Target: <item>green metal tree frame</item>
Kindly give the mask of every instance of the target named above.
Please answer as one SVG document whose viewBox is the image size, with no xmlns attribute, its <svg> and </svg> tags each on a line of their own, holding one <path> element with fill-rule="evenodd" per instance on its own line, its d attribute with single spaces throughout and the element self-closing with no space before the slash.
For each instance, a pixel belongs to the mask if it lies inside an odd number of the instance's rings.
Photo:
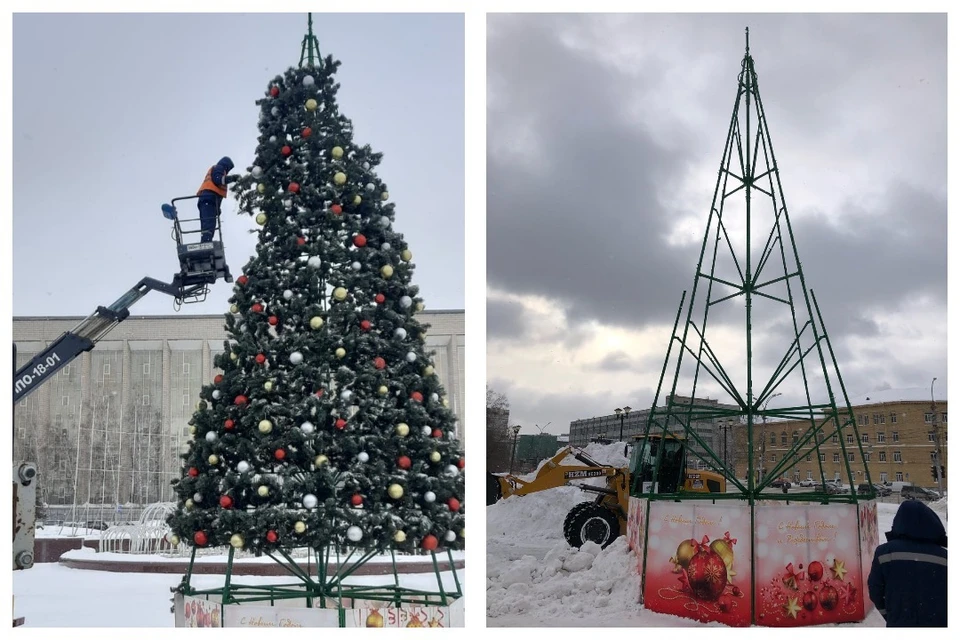
<svg viewBox="0 0 960 640">
<path fill-rule="evenodd" d="M 344 600 L 355 599 L 380 602 L 398 607 L 405 605 L 432 605 L 445 606 L 462 597 L 462 589 L 452 552 L 446 551 L 449 570 L 453 573 L 454 590 L 445 590 L 436 552 L 430 551 L 433 571 L 437 581 L 436 591 L 401 587 L 394 550 L 346 548 L 342 550 L 333 546 L 321 549 L 309 549 L 307 569 L 302 568 L 291 555 L 292 549 L 279 548 L 265 554 L 289 572 L 298 581 L 286 584 L 244 584 L 233 581 L 235 549 L 229 546 L 224 586 L 200 590 L 192 585 L 197 549 L 193 548 L 186 573 L 176 590 L 184 595 L 197 597 L 217 596 L 223 605 L 257 602 L 269 602 L 272 606 L 277 600 L 305 598 L 308 608 L 338 608 L 343 623 Z M 391 559 L 393 583 L 385 585 L 358 585 L 345 582 L 378 555 L 388 553 Z M 313 32 L 312 13 L 308 13 L 308 31 L 302 39 L 299 66 L 314 67 L 321 59 L 318 42 Z"/>
<path fill-rule="evenodd" d="M 704 467 L 723 474 L 737 491 L 709 494 L 683 492 L 634 494 L 654 500 L 705 499 L 747 500 L 751 506 L 758 500 L 778 500 L 854 503 L 875 498 L 867 464 L 862 464 L 869 491 L 858 494 L 851 463 L 855 455 L 866 461 L 860 436 L 816 297 L 806 285 L 791 225 L 750 50 L 748 31 L 734 106 L 689 302 L 683 292 L 644 436 L 681 434 L 700 447 L 687 447 L 687 456 L 701 461 Z M 742 299 L 745 307 L 745 382 L 738 387 L 718 351 L 707 340 L 708 318 L 716 305 Z M 780 307 L 783 316 L 789 313 L 791 330 L 777 365 L 765 375 L 758 374 L 754 355 L 755 306 L 760 302 Z M 746 432 L 747 476 L 739 479 L 732 466 L 720 457 L 698 432 L 697 423 L 735 422 Z M 793 433 L 793 443 L 782 458 L 762 479 L 757 477 L 753 453 L 766 447 L 764 438 L 757 439 L 758 427 L 766 424 L 766 418 L 804 421 L 805 431 Z M 807 456 L 816 457 L 820 480 L 813 490 L 783 494 L 767 491 L 772 481 L 799 464 Z M 839 494 L 826 491 L 821 445 L 834 436 L 838 439 L 849 490 Z M 697 402 L 697 387 L 707 376 L 729 401 L 725 404 Z M 788 393 L 801 400 L 792 406 L 766 408 L 771 399 Z M 675 363 L 672 383 L 662 405 L 659 400 L 671 362 Z M 766 237 L 756 261 L 752 236 Z M 653 477 L 659 477 L 663 447 L 658 448 Z M 681 384 L 690 389 L 689 398 L 676 399 Z M 845 440 L 850 433 L 857 450 Z M 733 356 L 742 358 L 744 352 L 737 348 Z M 742 228 L 745 233 L 735 238 L 734 231 Z M 685 302 L 687 315 L 680 330 Z M 764 203 L 770 207 L 764 219 Z"/>
</svg>

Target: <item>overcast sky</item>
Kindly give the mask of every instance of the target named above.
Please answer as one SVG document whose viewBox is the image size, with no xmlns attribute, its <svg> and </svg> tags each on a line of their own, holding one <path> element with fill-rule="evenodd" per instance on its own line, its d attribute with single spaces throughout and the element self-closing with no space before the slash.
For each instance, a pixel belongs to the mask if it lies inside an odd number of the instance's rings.
<svg viewBox="0 0 960 640">
<path fill-rule="evenodd" d="M 531 433 L 549 422 L 548 432 L 568 432 L 570 420 L 610 414 L 615 407 L 650 408 L 682 290 L 691 288 L 737 88 L 746 25 L 751 29 L 751 49 L 806 284 L 816 293 L 849 395 L 887 388 L 929 387 L 932 377 L 945 392 L 947 372 L 947 206 L 946 17 L 935 15 L 725 15 L 495 15 L 488 17 L 488 269 L 487 280 L 488 384 L 509 397 L 512 421 Z M 708 325 L 710 344 L 734 354 L 733 370 L 744 358 L 743 315 L 726 313 Z M 759 366 L 770 368 L 782 351 L 767 343 L 756 354 Z M 771 338 L 775 324 L 759 324 L 757 339 Z"/>
<path fill-rule="evenodd" d="M 176 196 L 194 195 L 208 167 L 227 154 L 239 169 L 251 165 L 258 137 L 258 100 L 271 79 L 298 64 L 307 14 L 16 14 L 13 21 L 13 147 L 14 315 L 88 315 L 99 305 L 109 305 L 145 275 L 169 281 L 178 267 L 170 223 L 161 216 L 160 205 Z M 384 154 L 378 172 L 397 206 L 395 228 L 405 236 L 415 257 L 415 280 L 429 310 L 464 308 L 464 40 L 462 15 L 400 14 L 313 14 L 321 53 L 340 59 L 338 100 L 341 112 L 354 122 L 354 141 Z M 231 271 L 237 277 L 255 248 L 254 221 L 238 214 L 233 196 L 224 201 L 224 240 Z M 224 313 L 232 286 L 220 281 L 206 303 L 185 307 L 187 313 Z M 131 308 L 135 315 L 172 314 L 172 298 L 153 293 Z"/>
</svg>

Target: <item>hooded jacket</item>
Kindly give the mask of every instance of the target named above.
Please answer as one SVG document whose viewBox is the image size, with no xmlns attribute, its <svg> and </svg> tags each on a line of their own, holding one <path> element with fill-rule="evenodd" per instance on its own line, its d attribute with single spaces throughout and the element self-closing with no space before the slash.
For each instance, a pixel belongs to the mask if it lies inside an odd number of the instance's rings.
<svg viewBox="0 0 960 640">
<path fill-rule="evenodd" d="M 234 166 L 232 160 L 228 157 L 224 157 L 219 160 L 217 164 L 211 167 L 207 172 L 203 182 L 197 192 L 201 199 L 206 198 L 215 198 L 218 200 L 226 197 L 227 193 L 226 180 L 227 174 Z"/>
<path fill-rule="evenodd" d="M 901 504 L 894 519 L 891 531 L 886 534 L 887 542 L 878 546 L 875 552 L 868 581 L 869 596 L 885 619 L 888 627 L 947 627 L 947 541 L 946 532 L 940 518 L 926 505 L 918 501 L 910 500 Z"/>
</svg>

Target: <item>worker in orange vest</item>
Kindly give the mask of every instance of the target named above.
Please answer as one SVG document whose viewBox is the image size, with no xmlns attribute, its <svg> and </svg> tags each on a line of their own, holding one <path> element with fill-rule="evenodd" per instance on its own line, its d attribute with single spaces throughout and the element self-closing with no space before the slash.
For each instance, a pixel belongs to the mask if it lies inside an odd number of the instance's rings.
<svg viewBox="0 0 960 640">
<path fill-rule="evenodd" d="M 222 200 L 227 194 L 227 185 L 240 178 L 236 175 L 227 175 L 234 166 L 233 161 L 228 157 L 223 157 L 207 171 L 203 182 L 198 190 L 198 206 L 201 223 L 201 242 L 208 242 L 212 240 L 220 212 L 220 207 Z"/>
</svg>

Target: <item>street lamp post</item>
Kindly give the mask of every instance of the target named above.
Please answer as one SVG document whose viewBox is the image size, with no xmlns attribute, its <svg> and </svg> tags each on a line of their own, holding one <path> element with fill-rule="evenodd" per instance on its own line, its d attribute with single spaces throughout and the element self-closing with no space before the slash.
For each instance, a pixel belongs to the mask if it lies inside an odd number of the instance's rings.
<svg viewBox="0 0 960 640">
<path fill-rule="evenodd" d="M 519 432 L 521 429 L 521 425 L 516 425 L 512 427 L 514 437 L 513 446 L 511 452 L 511 458 L 509 474 L 510 472 L 512 475 L 517 444 L 517 440 Z"/>
<path fill-rule="evenodd" d="M 931 399 L 932 421 L 932 427 L 934 435 L 934 443 L 935 447 L 934 454 L 934 460 L 939 497 L 943 498 L 943 493 L 941 467 L 941 456 L 940 433 L 937 423 L 937 414 L 936 403 L 934 395 L 934 384 L 938 378 L 934 377 L 931 383 Z"/>
<path fill-rule="evenodd" d="M 626 418 L 632 410 L 630 406 L 625 406 L 622 409 L 617 407 L 614 411 L 620 420 L 620 432 L 619 441 L 623 443 L 623 434 L 624 422 Z"/>
<path fill-rule="evenodd" d="M 765 467 L 765 451 L 767 439 L 767 433 L 766 428 L 767 418 L 766 413 L 769 402 L 776 397 L 782 395 L 782 393 L 778 392 L 768 397 L 768 398 L 764 404 L 762 416 L 763 424 L 761 444 L 760 466 L 759 473 L 759 480 L 762 481 L 763 479 Z"/>
</svg>

